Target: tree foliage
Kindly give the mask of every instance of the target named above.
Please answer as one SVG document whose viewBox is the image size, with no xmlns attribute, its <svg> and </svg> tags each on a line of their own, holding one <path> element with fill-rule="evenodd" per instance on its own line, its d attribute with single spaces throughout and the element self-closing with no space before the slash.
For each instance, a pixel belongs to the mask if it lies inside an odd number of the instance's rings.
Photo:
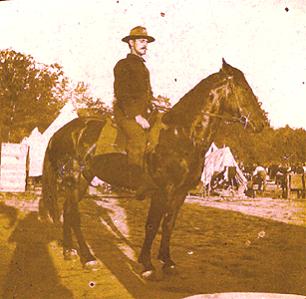
<svg viewBox="0 0 306 299">
<path fill-rule="evenodd" d="M 72 98 L 77 109 L 79 117 L 80 116 L 87 116 L 103 118 L 107 115 L 111 115 L 112 114 L 112 110 L 108 107 L 105 104 L 100 98 L 94 98 L 89 91 L 89 89 L 88 85 L 83 82 L 78 82 L 76 86 L 73 90 L 71 99 Z"/>
<path fill-rule="evenodd" d="M 242 161 L 246 164 L 261 164 L 265 165 L 276 164 L 288 164 L 306 163 L 306 131 L 303 129 L 293 129 L 288 126 L 281 128 L 274 129 L 272 128 L 266 128 L 260 133 L 253 133 L 246 130 L 239 124 L 227 124 L 223 123 L 219 131 L 215 142 L 219 146 L 225 145 L 230 147 L 238 160 Z"/>
<path fill-rule="evenodd" d="M 7 141 L 17 141 L 18 137 L 27 134 L 36 126 L 43 128 L 48 125 L 60 107 L 64 104 L 61 97 L 66 88 L 67 80 L 64 76 L 62 69 L 58 64 L 47 65 L 37 63 L 32 56 L 19 53 L 9 49 L 0 51 L 0 123 L 2 131 L 2 140 Z"/>
<path fill-rule="evenodd" d="M 0 141 L 9 142 L 20 142 L 22 138 L 29 135 L 33 128 L 38 127 L 40 131 L 44 131 L 56 117 L 61 109 L 68 100 L 71 100 L 76 106 L 80 115 L 102 116 L 110 112 L 101 99 L 95 99 L 90 95 L 88 86 L 82 82 L 77 83 L 74 87 L 71 81 L 65 75 L 61 66 L 57 64 L 48 65 L 36 62 L 32 56 L 23 54 L 10 49 L 0 51 Z"/>
</svg>

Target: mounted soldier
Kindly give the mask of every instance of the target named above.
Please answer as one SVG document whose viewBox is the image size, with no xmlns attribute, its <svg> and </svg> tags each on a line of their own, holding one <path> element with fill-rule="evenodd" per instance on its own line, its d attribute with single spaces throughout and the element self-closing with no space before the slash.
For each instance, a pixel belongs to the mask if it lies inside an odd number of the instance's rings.
<svg viewBox="0 0 306 299">
<path fill-rule="evenodd" d="M 146 53 L 148 44 L 155 41 L 153 37 L 148 35 L 145 27 L 137 26 L 131 30 L 129 35 L 121 40 L 129 45 L 130 52 L 127 57 L 117 62 L 114 68 L 114 91 L 115 99 L 113 104 L 115 120 L 118 126 L 123 132 L 126 138 L 126 149 L 128 157 L 128 163 L 131 170 L 127 180 L 135 180 L 135 176 L 141 180 L 140 186 L 136 192 L 136 199 L 143 199 L 146 192 L 154 187 L 154 183 L 144 169 L 144 154 L 146 149 L 148 134 L 150 127 L 149 119 L 153 109 L 153 95 L 150 80 L 150 74 L 147 68 L 143 57 Z"/>
</svg>

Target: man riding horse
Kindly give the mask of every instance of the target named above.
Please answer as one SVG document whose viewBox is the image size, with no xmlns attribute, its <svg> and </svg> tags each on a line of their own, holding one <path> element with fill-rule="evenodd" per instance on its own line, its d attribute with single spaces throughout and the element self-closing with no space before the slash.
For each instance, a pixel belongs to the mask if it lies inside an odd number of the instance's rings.
<svg viewBox="0 0 306 299">
<path fill-rule="evenodd" d="M 126 149 L 128 157 L 128 162 L 131 170 L 127 180 L 135 180 L 135 176 L 141 180 L 140 186 L 136 192 L 136 199 L 143 199 L 147 191 L 154 189 L 155 185 L 150 177 L 146 172 L 144 168 L 144 157 L 150 125 L 148 120 L 153 109 L 152 103 L 153 97 L 150 81 L 150 73 L 146 66 L 143 57 L 146 53 L 148 44 L 156 40 L 147 34 L 146 28 L 138 26 L 131 30 L 129 35 L 123 38 L 122 41 L 127 43 L 130 49 L 130 53 L 116 64 L 114 68 L 114 91 L 115 99 L 113 104 L 115 120 L 118 126 L 123 132 L 126 138 Z"/>
</svg>

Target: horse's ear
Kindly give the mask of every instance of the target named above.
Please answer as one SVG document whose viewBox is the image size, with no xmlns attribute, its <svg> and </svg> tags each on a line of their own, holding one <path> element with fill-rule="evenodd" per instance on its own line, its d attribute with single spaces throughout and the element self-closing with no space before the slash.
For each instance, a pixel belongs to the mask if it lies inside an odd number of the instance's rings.
<svg viewBox="0 0 306 299">
<path fill-rule="evenodd" d="M 222 58 L 222 70 L 226 70 L 228 66 L 228 65 L 224 58 Z"/>
<path fill-rule="evenodd" d="M 221 70 L 225 73 L 231 73 L 231 66 L 226 62 L 224 58 L 222 58 L 222 68 Z"/>
</svg>

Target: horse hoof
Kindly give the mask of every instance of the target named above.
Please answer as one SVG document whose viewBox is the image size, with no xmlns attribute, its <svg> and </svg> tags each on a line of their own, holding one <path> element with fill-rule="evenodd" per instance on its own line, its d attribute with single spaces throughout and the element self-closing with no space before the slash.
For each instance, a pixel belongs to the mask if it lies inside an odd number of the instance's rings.
<svg viewBox="0 0 306 299">
<path fill-rule="evenodd" d="M 73 260 L 77 259 L 78 255 L 77 250 L 75 249 L 68 249 L 64 250 L 64 254 L 63 252 L 64 258 L 66 260 Z"/>
<path fill-rule="evenodd" d="M 84 269 L 87 270 L 96 271 L 100 269 L 101 265 L 97 260 L 91 260 L 93 261 L 89 261 L 84 264 Z"/>
<path fill-rule="evenodd" d="M 176 266 L 172 264 L 173 265 L 164 265 L 163 268 L 162 267 L 164 273 L 168 275 L 176 275 L 178 273 L 177 270 Z"/>
<path fill-rule="evenodd" d="M 162 278 L 158 276 L 155 270 L 149 270 L 142 272 L 142 274 L 141 275 L 143 279 L 151 281 L 160 281 Z"/>
</svg>

